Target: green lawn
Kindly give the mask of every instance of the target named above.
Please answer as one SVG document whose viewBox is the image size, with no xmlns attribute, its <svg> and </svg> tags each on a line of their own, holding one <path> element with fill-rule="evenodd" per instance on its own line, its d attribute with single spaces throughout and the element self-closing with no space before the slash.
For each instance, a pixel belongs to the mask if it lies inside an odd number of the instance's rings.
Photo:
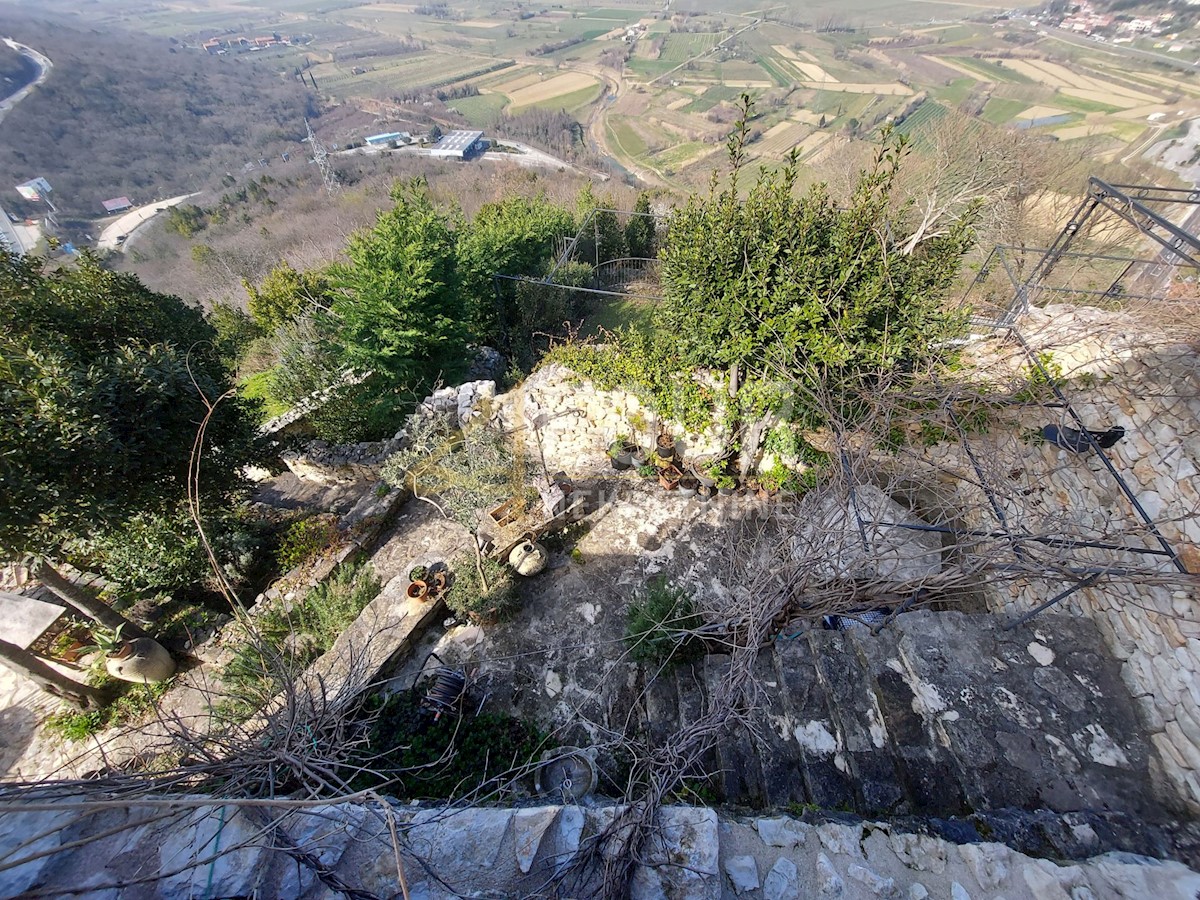
<svg viewBox="0 0 1200 900">
<path fill-rule="evenodd" d="M 597 309 L 585 318 L 580 333 L 581 338 L 591 337 L 599 333 L 601 329 L 612 331 L 622 327 L 630 327 L 648 334 L 655 330 L 655 301 L 617 297 L 613 298 L 601 297 Z"/>
<path fill-rule="evenodd" d="M 641 157 L 647 152 L 647 146 L 641 137 L 628 122 L 618 119 L 614 121 L 610 118 L 607 124 L 607 128 L 609 136 L 620 150 L 627 156 L 634 157 Z"/>
<path fill-rule="evenodd" d="M 979 73 L 984 77 L 992 81 L 1015 83 L 1034 83 L 1033 79 L 1012 69 L 1002 66 L 987 60 L 977 59 L 973 57 L 948 57 L 954 62 Z"/>
</svg>

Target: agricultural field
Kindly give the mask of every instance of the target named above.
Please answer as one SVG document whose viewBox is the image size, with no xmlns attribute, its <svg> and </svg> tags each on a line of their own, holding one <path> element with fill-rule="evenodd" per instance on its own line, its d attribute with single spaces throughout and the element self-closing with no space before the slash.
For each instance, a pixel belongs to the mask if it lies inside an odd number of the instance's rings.
<svg viewBox="0 0 1200 900">
<path fill-rule="evenodd" d="M 1116 161 L 1200 114 L 1200 76 L 1113 48 L 1067 41 L 1018 16 L 995 20 L 1007 7 L 984 0 L 812 0 L 769 9 L 736 0 L 711 13 L 644 0 L 594 7 L 577 1 L 539 8 L 453 0 L 443 3 L 362 2 L 358 0 L 242 0 L 220 4 L 152 0 L 135 6 L 117 1 L 102 14 L 108 23 L 148 31 L 194 49 L 206 38 L 227 33 L 299 35 L 303 41 L 253 54 L 283 74 L 303 69 L 332 102 L 358 104 L 383 119 L 362 126 L 420 127 L 420 121 L 495 129 L 501 137 L 507 120 L 534 111 L 565 112 L 579 123 L 593 152 L 648 183 L 687 188 L 703 182 L 717 162 L 742 92 L 757 100 L 748 154 L 774 166 L 796 148 L 803 162 L 815 164 L 847 141 L 868 140 L 889 120 L 913 136 L 956 111 L 977 119 L 982 128 L 1016 128 L 1083 149 L 1098 162 Z M 410 104 L 390 117 L 385 113 L 398 97 Z"/>
</svg>

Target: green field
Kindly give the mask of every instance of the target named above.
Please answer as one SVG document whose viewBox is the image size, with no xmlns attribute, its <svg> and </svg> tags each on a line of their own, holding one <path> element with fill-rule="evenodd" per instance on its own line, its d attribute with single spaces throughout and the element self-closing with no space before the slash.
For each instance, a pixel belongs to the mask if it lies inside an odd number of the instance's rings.
<svg viewBox="0 0 1200 900">
<path fill-rule="evenodd" d="M 461 98 L 452 101 L 452 105 L 472 126 L 483 127 L 492 125 L 500 115 L 509 102 L 503 94 L 481 94 L 476 96 Z"/>
<path fill-rule="evenodd" d="M 718 34 L 702 33 L 673 33 L 668 36 L 661 55 L 660 59 L 678 64 L 698 56 L 712 49 L 720 41 L 723 36 Z"/>
<path fill-rule="evenodd" d="M 986 121 L 995 125 L 1001 125 L 1005 124 L 1017 116 L 1023 109 L 1027 108 L 1028 104 L 1020 100 L 992 98 L 988 100 L 981 117 Z"/>
<path fill-rule="evenodd" d="M 647 145 L 641 137 L 628 122 L 621 120 L 614 121 L 610 120 L 608 124 L 608 136 L 624 154 L 635 158 L 644 156 L 647 151 Z"/>
<path fill-rule="evenodd" d="M 1025 75 L 987 60 L 978 59 L 971 57 L 949 57 L 954 63 L 977 72 L 987 80 L 1005 83 L 1023 83 L 1030 84 L 1034 83 L 1032 79 Z"/>
</svg>

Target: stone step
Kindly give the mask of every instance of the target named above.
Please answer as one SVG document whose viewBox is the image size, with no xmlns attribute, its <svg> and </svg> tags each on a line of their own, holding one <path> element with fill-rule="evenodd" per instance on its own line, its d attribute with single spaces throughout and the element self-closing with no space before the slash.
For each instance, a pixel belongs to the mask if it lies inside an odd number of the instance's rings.
<svg viewBox="0 0 1200 900">
<path fill-rule="evenodd" d="M 1044 615 L 1032 630 L 1003 631 L 1003 620 L 987 616 L 922 611 L 901 616 L 876 636 L 864 628 L 843 632 L 815 630 L 764 649 L 756 660 L 747 726 L 729 728 L 705 764 L 725 801 L 765 809 L 807 804 L 874 815 L 964 816 L 982 810 L 1093 810 L 1152 817 L 1159 814 L 1149 775 L 1149 754 L 1134 705 L 1095 627 L 1088 621 L 1061 615 Z M 700 662 L 673 667 L 646 686 L 648 730 L 656 744 L 719 703 L 730 657 L 710 654 Z"/>
</svg>

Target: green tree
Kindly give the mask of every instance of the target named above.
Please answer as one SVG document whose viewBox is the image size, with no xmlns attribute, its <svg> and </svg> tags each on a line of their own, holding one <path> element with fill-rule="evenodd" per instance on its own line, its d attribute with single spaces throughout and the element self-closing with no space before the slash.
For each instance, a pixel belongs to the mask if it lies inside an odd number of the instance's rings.
<svg viewBox="0 0 1200 900">
<path fill-rule="evenodd" d="M 655 254 L 655 220 L 649 215 L 651 210 L 649 195 L 645 192 L 639 192 L 632 215 L 628 219 L 625 229 L 625 239 L 628 255 L 635 258 L 652 258 Z"/>
<path fill-rule="evenodd" d="M 47 272 L 41 259 L 0 255 L 0 414 L 6 426 L 0 433 L 0 556 L 10 559 L 34 557 L 42 561 L 38 577 L 77 610 L 109 627 L 124 626 L 127 637 L 141 632 L 106 605 L 74 590 L 48 562 L 66 556 L 71 542 L 119 525 L 137 513 L 167 509 L 187 495 L 190 461 L 197 430 L 209 407 L 228 387 L 227 374 L 213 347 L 214 332 L 200 313 L 175 297 L 150 291 L 135 276 L 104 271 L 94 258 L 85 257 L 78 266 Z M 218 497 L 240 483 L 239 473 L 253 450 L 253 425 L 245 406 L 235 398 L 219 404 L 207 427 L 202 487 Z"/>
<path fill-rule="evenodd" d="M 304 313 L 328 306 L 331 293 L 330 285 L 324 273 L 316 271 L 298 271 L 285 261 L 268 273 L 257 287 L 244 280 L 243 285 L 249 297 L 248 308 L 255 322 L 268 334 L 274 333 L 285 324 L 294 321 Z"/>
<path fill-rule="evenodd" d="M 734 367 L 749 376 L 772 377 L 784 373 L 807 378 L 817 372 L 826 386 L 882 372 L 910 370 L 938 356 L 940 343 L 960 325 L 957 315 L 947 312 L 944 301 L 972 240 L 972 210 L 959 217 L 942 235 L 922 243 L 914 253 L 903 253 L 904 216 L 893 212 L 892 190 L 906 147 L 900 134 L 887 134 L 870 170 L 862 172 L 848 206 L 837 205 L 821 184 L 796 197 L 797 163 L 795 154 L 779 172 L 762 171 L 744 200 L 737 194 L 742 145 L 735 136 L 733 177 L 724 189 L 694 198 L 673 213 L 661 255 L 665 299 L 660 311 L 662 330 L 681 362 L 690 367 Z"/>
<path fill-rule="evenodd" d="M 336 291 L 331 313 L 338 324 L 342 356 L 346 366 L 382 375 L 391 386 L 416 396 L 440 377 L 451 381 L 463 366 L 467 337 L 467 311 L 455 263 L 455 235 L 446 216 L 431 204 L 424 181 L 413 181 L 393 189 L 394 208 L 379 214 L 375 226 L 352 235 L 346 251 L 350 262 L 332 267 L 331 279 Z"/>
<path fill-rule="evenodd" d="M 580 192 L 577 199 L 577 216 L 583 231 L 577 253 L 578 258 L 586 263 L 597 264 L 624 257 L 626 253 L 625 234 L 615 213 L 611 208 L 613 204 L 611 198 L 596 196 L 590 182 Z"/>
<path fill-rule="evenodd" d="M 227 302 L 219 301 L 213 305 L 207 316 L 208 321 L 215 331 L 214 343 L 218 356 L 229 369 L 235 369 L 243 355 L 249 348 L 253 342 L 264 336 L 262 329 L 256 321 L 240 309 Z"/>
<path fill-rule="evenodd" d="M 470 305 L 469 316 L 476 339 L 507 345 L 510 341 L 521 341 L 526 336 L 508 333 L 517 317 L 516 292 L 512 283 L 493 284 L 493 274 L 535 276 L 545 273 L 559 241 L 574 234 L 577 225 L 570 211 L 541 197 L 533 198 L 512 198 L 483 206 L 471 221 L 460 230 L 456 244 L 457 266 L 464 293 Z"/>
</svg>

